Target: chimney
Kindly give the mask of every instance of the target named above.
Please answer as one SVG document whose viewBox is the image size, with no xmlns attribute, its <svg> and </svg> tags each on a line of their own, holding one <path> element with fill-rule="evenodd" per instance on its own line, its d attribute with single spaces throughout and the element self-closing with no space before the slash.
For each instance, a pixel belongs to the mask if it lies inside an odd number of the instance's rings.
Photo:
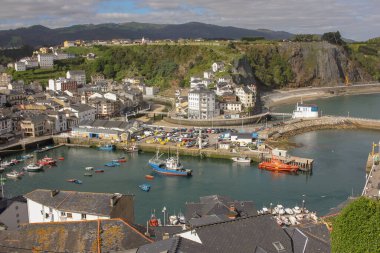
<svg viewBox="0 0 380 253">
<path fill-rule="evenodd" d="M 51 197 L 52 197 L 56 196 L 59 192 L 59 190 L 55 189 L 56 190 L 51 190 Z"/>
<path fill-rule="evenodd" d="M 235 219 L 237 217 L 238 213 L 237 214 L 236 209 L 234 205 L 232 204 L 231 206 L 230 204 L 228 216 L 230 219 Z"/>
<path fill-rule="evenodd" d="M 113 207 L 116 205 L 117 201 L 121 198 L 121 194 L 117 193 L 115 193 L 110 199 L 110 206 Z"/>
<path fill-rule="evenodd" d="M 164 233 L 163 238 L 161 239 L 165 240 L 170 238 L 170 237 L 169 233 Z"/>
</svg>

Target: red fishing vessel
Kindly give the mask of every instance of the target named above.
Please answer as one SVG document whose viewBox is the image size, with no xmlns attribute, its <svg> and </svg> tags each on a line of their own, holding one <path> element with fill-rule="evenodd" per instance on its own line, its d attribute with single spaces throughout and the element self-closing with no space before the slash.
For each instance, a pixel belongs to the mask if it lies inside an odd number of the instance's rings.
<svg viewBox="0 0 380 253">
<path fill-rule="evenodd" d="M 56 161 L 54 159 L 47 157 L 46 157 L 42 159 L 37 162 L 38 164 L 43 166 L 50 165 L 56 165 Z"/>
<path fill-rule="evenodd" d="M 280 161 L 280 160 L 273 157 L 272 158 L 270 162 L 262 162 L 259 164 L 259 168 L 262 169 L 273 171 L 284 172 L 295 172 L 299 170 L 299 166 L 286 163 Z"/>
</svg>

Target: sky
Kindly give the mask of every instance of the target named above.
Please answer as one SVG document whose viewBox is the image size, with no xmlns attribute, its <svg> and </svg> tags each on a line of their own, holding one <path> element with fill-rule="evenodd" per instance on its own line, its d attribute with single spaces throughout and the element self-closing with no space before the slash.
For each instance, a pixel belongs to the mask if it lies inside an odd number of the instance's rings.
<svg viewBox="0 0 380 253">
<path fill-rule="evenodd" d="M 163 24 L 180 24 L 194 21 L 225 26 L 232 26 L 250 29 L 269 29 L 279 31 L 285 31 L 293 33 L 321 33 L 340 30 L 343 37 L 361 41 L 380 36 L 380 0 L 234 0 L 230 1 L 216 0 L 85 0 L 0 0 L 0 30 L 10 29 L 40 24 L 51 28 L 64 27 L 79 24 L 86 24 L 140 22 Z"/>
</svg>

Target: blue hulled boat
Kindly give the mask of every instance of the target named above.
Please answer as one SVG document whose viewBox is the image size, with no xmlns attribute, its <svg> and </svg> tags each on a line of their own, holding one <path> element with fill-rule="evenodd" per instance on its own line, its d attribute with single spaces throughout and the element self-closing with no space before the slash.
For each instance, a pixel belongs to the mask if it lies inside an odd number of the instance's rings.
<svg viewBox="0 0 380 253">
<path fill-rule="evenodd" d="M 104 151 L 113 151 L 115 148 L 115 146 L 111 144 L 109 144 L 99 147 L 99 150 Z"/>
<path fill-rule="evenodd" d="M 177 150 L 177 156 L 175 157 L 171 157 L 165 160 L 160 159 L 161 155 L 163 154 L 160 155 L 158 149 L 154 158 L 150 159 L 148 163 L 154 171 L 160 174 L 171 176 L 191 176 L 192 174 L 192 170 L 188 169 L 184 169 L 182 165 L 179 161 L 179 156 Z"/>
</svg>

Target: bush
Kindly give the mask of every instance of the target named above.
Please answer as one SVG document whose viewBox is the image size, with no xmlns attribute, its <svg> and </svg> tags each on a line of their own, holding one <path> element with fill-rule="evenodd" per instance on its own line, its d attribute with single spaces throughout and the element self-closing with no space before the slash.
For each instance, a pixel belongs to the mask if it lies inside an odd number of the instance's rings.
<svg viewBox="0 0 380 253">
<path fill-rule="evenodd" d="M 362 197 L 347 205 L 333 223 L 332 242 L 332 252 L 339 253 L 380 253 L 380 201 L 374 200 Z"/>
</svg>

